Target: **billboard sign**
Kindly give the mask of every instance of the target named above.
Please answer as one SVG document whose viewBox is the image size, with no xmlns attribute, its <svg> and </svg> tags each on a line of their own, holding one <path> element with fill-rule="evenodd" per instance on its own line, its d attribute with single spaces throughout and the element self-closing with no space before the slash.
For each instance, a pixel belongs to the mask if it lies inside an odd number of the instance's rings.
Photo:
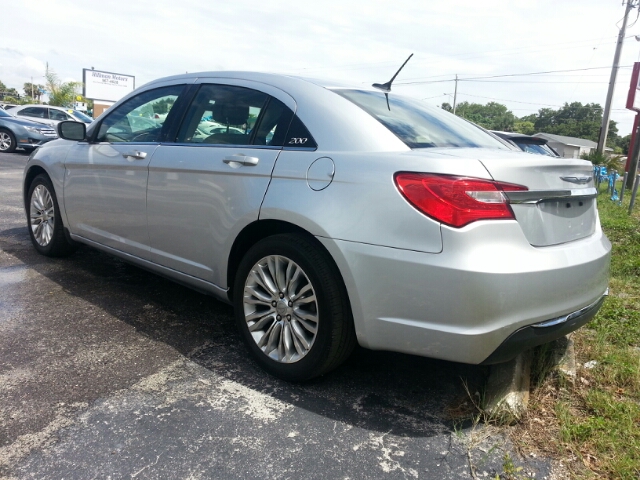
<svg viewBox="0 0 640 480">
<path fill-rule="evenodd" d="M 115 102 L 135 89 L 135 76 L 100 71 L 89 69 L 83 69 L 83 96 L 88 99 Z"/>
<path fill-rule="evenodd" d="M 636 62 L 634 65 L 631 78 L 631 82 L 627 100 L 626 108 L 640 113 L 640 62 Z"/>
</svg>

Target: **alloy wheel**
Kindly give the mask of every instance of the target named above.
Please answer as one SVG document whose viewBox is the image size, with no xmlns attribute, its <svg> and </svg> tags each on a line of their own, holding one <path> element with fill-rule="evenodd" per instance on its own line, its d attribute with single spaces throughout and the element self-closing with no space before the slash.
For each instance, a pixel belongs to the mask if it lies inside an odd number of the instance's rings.
<svg viewBox="0 0 640 480">
<path fill-rule="evenodd" d="M 299 265 L 286 257 L 278 255 L 271 255 L 261 259 L 252 267 L 245 282 L 243 300 L 244 317 L 250 334 L 257 345 L 265 355 L 280 363 L 294 363 L 305 357 L 312 347 L 316 338 L 319 322 L 318 303 L 314 289 L 308 277 Z"/>
<path fill-rule="evenodd" d="M 10 149 L 12 145 L 12 139 L 10 135 L 6 132 L 0 132 L 0 151 L 5 151 Z"/>
<path fill-rule="evenodd" d="M 41 246 L 46 246 L 50 243 L 54 233 L 55 219 L 55 210 L 52 196 L 49 191 L 44 185 L 41 184 L 36 186 L 31 195 L 30 208 L 30 225 L 36 242 Z"/>
</svg>

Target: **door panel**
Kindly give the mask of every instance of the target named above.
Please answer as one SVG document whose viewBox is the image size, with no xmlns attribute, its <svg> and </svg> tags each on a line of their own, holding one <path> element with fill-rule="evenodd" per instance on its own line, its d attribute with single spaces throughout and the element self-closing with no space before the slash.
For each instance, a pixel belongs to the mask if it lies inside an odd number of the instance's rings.
<svg viewBox="0 0 640 480">
<path fill-rule="evenodd" d="M 146 193 L 149 163 L 165 130 L 164 121 L 174 113 L 173 107 L 183 89 L 184 85 L 171 85 L 142 92 L 114 108 L 112 112 L 103 119 L 95 132 L 92 143 L 80 142 L 72 147 L 67 158 L 64 192 L 68 223 L 72 233 L 133 255 L 148 259 L 149 243 L 146 220 Z"/>
<path fill-rule="evenodd" d="M 247 146 L 239 147 L 222 147 L 198 145 L 161 145 L 155 153 L 149 168 L 147 209 L 152 261 L 213 283 L 226 289 L 226 262 L 233 240 L 246 225 L 258 219 L 259 209 L 269 183 L 272 170 L 280 150 Z M 250 158 L 245 166 L 233 161 L 241 156 Z"/>
<path fill-rule="evenodd" d="M 149 163 L 157 145 L 125 143 L 115 144 L 94 144 L 80 143 L 72 147 L 67 158 L 64 192 L 67 217 L 71 232 L 113 248 L 146 258 L 149 249 L 146 222 L 146 189 Z"/>
</svg>

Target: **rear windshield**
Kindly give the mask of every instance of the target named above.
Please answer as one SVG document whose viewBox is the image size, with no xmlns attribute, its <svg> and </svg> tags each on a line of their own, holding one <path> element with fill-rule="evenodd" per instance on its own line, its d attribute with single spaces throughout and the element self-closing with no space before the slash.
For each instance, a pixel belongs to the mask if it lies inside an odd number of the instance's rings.
<svg viewBox="0 0 640 480">
<path fill-rule="evenodd" d="M 392 132 L 410 148 L 449 147 L 492 148 L 507 150 L 506 146 L 486 132 L 473 124 L 441 109 L 427 105 L 416 99 L 398 96 L 390 93 L 387 100 L 382 92 L 343 89 L 334 89 L 333 91 L 352 102 L 374 117 Z"/>
<path fill-rule="evenodd" d="M 544 145 L 534 144 L 524 142 L 514 141 L 523 151 L 530 153 L 542 155 L 553 156 L 557 156 L 549 146 L 545 144 Z"/>
</svg>

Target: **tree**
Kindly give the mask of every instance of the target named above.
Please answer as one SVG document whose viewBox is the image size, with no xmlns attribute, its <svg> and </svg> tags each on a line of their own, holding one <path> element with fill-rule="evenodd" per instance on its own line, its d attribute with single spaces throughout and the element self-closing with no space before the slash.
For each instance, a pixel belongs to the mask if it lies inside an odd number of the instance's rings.
<svg viewBox="0 0 640 480">
<path fill-rule="evenodd" d="M 452 113 L 453 112 L 453 108 L 449 103 L 445 102 L 441 104 L 441 107 L 442 109 Z"/>
<path fill-rule="evenodd" d="M 17 103 L 20 96 L 19 92 L 14 88 L 10 88 L 1 82 L 0 83 L 0 98 L 7 102 L 12 103 Z"/>
<path fill-rule="evenodd" d="M 490 102 L 485 105 L 474 103 L 470 103 L 465 101 L 458 104 L 456 108 L 456 115 L 471 121 L 488 129 L 492 130 L 513 131 L 516 118 L 514 114 L 503 105 L 496 102 Z M 441 108 L 448 110 L 449 104 L 443 103 Z"/>
<path fill-rule="evenodd" d="M 49 98 L 49 104 L 51 105 L 67 107 L 72 107 L 75 101 L 76 91 L 81 84 L 80 82 L 61 82 L 53 70 L 49 69 L 45 75 L 46 81 L 46 86 Z"/>
<path fill-rule="evenodd" d="M 568 136 L 587 139 L 597 142 L 599 137 L 601 122 L 602 124 L 602 107 L 596 103 L 591 103 L 583 105 L 580 101 L 579 102 L 565 103 L 564 106 L 557 110 L 546 108 L 540 109 L 536 117 L 535 124 L 535 131 L 540 132 Z M 618 131 L 616 121 L 610 121 L 609 128 L 607 146 L 611 147 L 615 147 L 618 140 Z"/>
<path fill-rule="evenodd" d="M 532 135 L 536 133 L 535 126 L 534 122 L 524 120 L 520 119 L 514 123 L 514 132 L 521 133 L 527 135 Z"/>
<path fill-rule="evenodd" d="M 29 82 L 25 82 L 23 85 L 23 90 L 26 96 L 31 98 L 40 102 L 41 96 L 41 92 L 44 91 L 44 86 L 40 84 L 36 84 Z"/>
</svg>

